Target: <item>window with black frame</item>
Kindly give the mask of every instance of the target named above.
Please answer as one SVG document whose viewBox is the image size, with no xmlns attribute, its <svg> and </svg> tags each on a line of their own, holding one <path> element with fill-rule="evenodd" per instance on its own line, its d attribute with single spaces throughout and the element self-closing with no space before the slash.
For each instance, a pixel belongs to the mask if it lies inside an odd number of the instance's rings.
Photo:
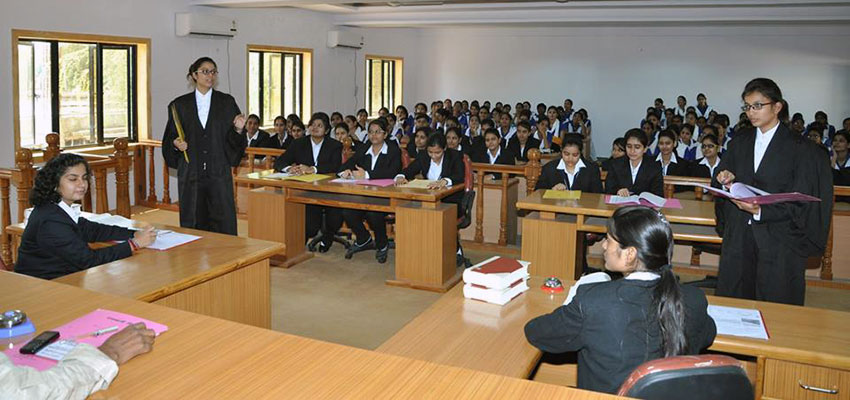
<svg viewBox="0 0 850 400">
<path fill-rule="evenodd" d="M 366 61 L 366 109 L 371 117 L 378 116 L 378 112 L 383 106 L 393 111 L 397 105 L 401 104 L 400 88 L 401 84 L 400 70 L 402 61 L 398 59 L 371 57 L 367 56 Z"/>
<path fill-rule="evenodd" d="M 19 143 L 22 148 L 44 148 L 46 133 L 57 132 L 60 136 L 60 147 L 65 148 L 107 144 L 116 138 L 125 137 L 132 141 L 136 141 L 138 132 L 136 97 L 137 50 L 135 45 L 54 40 L 25 39 L 17 39 L 17 50 Z"/>
<path fill-rule="evenodd" d="M 275 117 L 296 114 L 303 117 L 304 105 L 303 85 L 304 61 L 304 54 L 293 52 L 257 50 L 249 50 L 248 71 L 248 112 L 259 116 L 261 126 L 266 127 L 273 126 Z"/>
</svg>

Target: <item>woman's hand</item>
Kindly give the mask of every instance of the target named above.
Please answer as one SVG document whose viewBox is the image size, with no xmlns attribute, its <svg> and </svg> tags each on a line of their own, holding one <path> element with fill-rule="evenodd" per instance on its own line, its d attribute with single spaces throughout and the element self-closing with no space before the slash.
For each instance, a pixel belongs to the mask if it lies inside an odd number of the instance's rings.
<svg viewBox="0 0 850 400">
<path fill-rule="evenodd" d="M 760 214 L 760 207 L 758 204 L 754 204 L 748 203 L 733 199 L 729 199 L 741 210 L 750 213 L 753 215 Z"/>
<path fill-rule="evenodd" d="M 187 142 L 184 141 L 178 138 L 172 142 L 172 143 L 176 149 L 182 152 L 187 150 L 188 146 Z"/>
<path fill-rule="evenodd" d="M 339 175 L 341 178 L 346 179 L 351 179 L 352 177 L 352 171 L 350 170 L 343 170 Z"/>
<path fill-rule="evenodd" d="M 447 184 L 446 180 L 445 179 L 441 179 L 431 183 L 428 185 L 428 189 L 433 190 L 440 190 L 446 188 Z"/>
<path fill-rule="evenodd" d="M 357 165 L 357 169 L 353 171 L 350 171 L 351 175 L 356 179 L 364 179 L 366 178 L 366 174 L 365 170 L 358 166 Z"/>
<path fill-rule="evenodd" d="M 134 243 L 136 244 L 138 248 L 144 248 L 150 246 L 156 239 L 156 232 L 153 227 L 149 227 L 142 230 L 136 231 L 133 238 Z"/>
<path fill-rule="evenodd" d="M 561 183 L 554 185 L 551 190 L 563 191 L 567 189 L 565 184 Z"/>
<path fill-rule="evenodd" d="M 717 181 L 722 185 L 727 187 L 732 184 L 735 180 L 735 176 L 734 174 L 727 170 L 722 170 L 724 171 L 720 171 L 717 175 Z"/>
<path fill-rule="evenodd" d="M 151 351 L 155 338 L 155 331 L 146 328 L 145 324 L 140 322 L 126 327 L 122 330 L 109 337 L 98 349 L 120 365 L 138 355 Z"/>
<path fill-rule="evenodd" d="M 617 195 L 619 196 L 626 197 L 630 196 L 630 193 L 628 189 L 624 188 L 617 190 Z"/>
<path fill-rule="evenodd" d="M 395 185 L 397 186 L 404 185 L 408 183 L 408 180 L 405 178 L 400 176 L 396 178 L 395 179 Z"/>
<path fill-rule="evenodd" d="M 241 132 L 245 126 L 246 118 L 244 114 L 239 114 L 234 117 L 233 124 L 237 132 Z"/>
</svg>

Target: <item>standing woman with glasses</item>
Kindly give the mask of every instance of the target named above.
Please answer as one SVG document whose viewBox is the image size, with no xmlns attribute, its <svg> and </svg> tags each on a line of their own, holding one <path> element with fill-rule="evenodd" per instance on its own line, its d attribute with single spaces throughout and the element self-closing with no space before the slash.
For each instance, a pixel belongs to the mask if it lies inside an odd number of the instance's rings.
<svg viewBox="0 0 850 400">
<path fill-rule="evenodd" d="M 168 119 L 163 138 L 162 154 L 168 167 L 177 169 L 181 227 L 190 228 L 236 235 L 237 230 L 231 168 L 238 166 L 247 145 L 246 137 L 240 133 L 244 127 L 246 119 L 231 95 L 215 90 L 218 72 L 216 64 L 210 57 L 201 57 L 191 64 L 187 76 L 195 90 L 173 100 L 166 110 Z M 183 140 L 178 135 L 175 114 L 179 120 L 184 134 Z"/>
<path fill-rule="evenodd" d="M 744 103 L 742 108 L 754 128 L 736 132 L 735 137 L 724 154 L 712 185 L 728 187 L 736 182 L 754 186 L 769 193 L 799 192 L 822 198 L 822 203 L 805 202 L 790 202 L 760 205 L 718 198 L 716 202 L 717 229 L 723 239 L 716 295 L 799 305 L 804 305 L 806 258 L 822 251 L 831 214 L 832 194 L 832 179 L 821 179 L 821 170 L 829 171 L 828 155 L 814 144 L 791 131 L 787 125 L 780 123 L 788 114 L 780 88 L 773 80 L 758 77 L 747 83 L 741 97 Z"/>
</svg>

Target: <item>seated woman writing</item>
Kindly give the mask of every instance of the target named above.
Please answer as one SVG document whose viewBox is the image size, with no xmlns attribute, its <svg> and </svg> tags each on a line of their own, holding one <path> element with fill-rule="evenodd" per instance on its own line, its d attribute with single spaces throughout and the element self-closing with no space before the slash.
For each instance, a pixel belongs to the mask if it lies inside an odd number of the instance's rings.
<svg viewBox="0 0 850 400">
<path fill-rule="evenodd" d="M 134 251 L 148 246 L 154 242 L 156 235 L 152 228 L 138 231 L 91 222 L 80 216 L 80 206 L 74 202 L 82 200 L 87 192 L 90 169 L 84 158 L 73 154 L 60 154 L 45 165 L 37 174 L 29 200 L 34 208 L 29 218 L 21 240 L 15 272 L 45 279 L 51 279 L 131 256 Z M 123 242 L 105 248 L 91 249 L 87 243 L 110 241 L 114 240 Z"/>
<path fill-rule="evenodd" d="M 712 344 L 716 331 L 715 323 L 707 314 L 707 299 L 697 287 L 679 285 L 669 263 L 673 252 L 672 230 L 666 220 L 658 211 L 643 206 L 629 206 L 617 209 L 607 224 L 607 236 L 603 243 L 605 268 L 609 271 L 622 273 L 624 278 L 611 281 L 607 275 L 602 275 L 604 279 L 592 279 L 606 273 L 602 272 L 584 276 L 573 289 L 576 294 L 554 312 L 533 319 L 525 327 L 525 334 L 530 343 L 543 351 L 553 353 L 578 352 L 578 388 L 611 393 L 615 393 L 632 370 L 644 362 L 664 357 L 698 353 Z M 584 281 L 597 281 L 583 285 Z"/>
<path fill-rule="evenodd" d="M 584 161 L 581 156 L 583 149 L 583 141 L 581 136 L 576 134 L 567 134 L 564 138 L 561 149 L 561 158 L 550 161 L 542 169 L 536 185 L 535 189 L 570 190 L 578 190 L 591 193 L 599 193 L 603 191 L 599 168 L 595 163 Z"/>
</svg>

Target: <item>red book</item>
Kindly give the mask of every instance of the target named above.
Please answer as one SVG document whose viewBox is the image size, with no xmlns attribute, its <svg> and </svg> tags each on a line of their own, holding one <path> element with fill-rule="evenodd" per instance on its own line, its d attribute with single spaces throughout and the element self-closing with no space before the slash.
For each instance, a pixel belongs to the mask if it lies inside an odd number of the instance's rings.
<svg viewBox="0 0 850 400">
<path fill-rule="evenodd" d="M 530 263 L 503 257 L 495 256 L 476 265 L 464 271 L 463 275 L 463 279 L 465 283 L 477 285 L 489 289 L 494 289 L 503 290 L 509 288 L 518 281 L 528 277 L 528 267 Z"/>
</svg>

